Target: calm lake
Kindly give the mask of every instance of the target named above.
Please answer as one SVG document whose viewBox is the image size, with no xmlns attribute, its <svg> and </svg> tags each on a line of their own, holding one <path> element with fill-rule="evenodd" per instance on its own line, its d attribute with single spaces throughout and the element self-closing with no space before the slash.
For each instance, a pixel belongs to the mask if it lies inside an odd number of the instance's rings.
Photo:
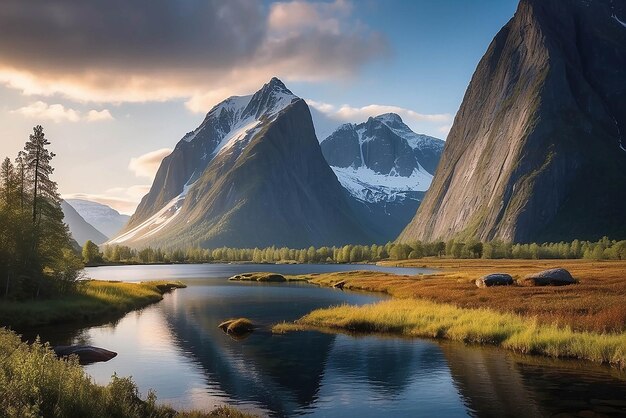
<svg viewBox="0 0 626 418">
<path fill-rule="evenodd" d="M 225 278 L 242 272 L 267 271 L 290 274 L 354 270 L 377 270 L 413 275 L 430 271 L 425 269 L 385 268 L 367 265 L 239 265 L 208 264 L 192 265 L 124 266 L 89 268 L 86 274 L 95 279 L 138 281 L 163 279 L 180 280 L 189 286 L 165 296 L 164 301 L 139 311 L 130 313 L 115 323 L 79 329 L 41 329 L 42 337 L 56 343 L 86 343 L 116 351 L 119 356 L 108 362 L 86 366 L 87 371 L 98 383 L 107 383 L 113 373 L 123 376 L 131 375 L 144 395 L 150 389 L 156 390 L 159 400 L 182 409 L 211 409 L 217 405 L 230 404 L 247 411 L 270 416 L 376 417 L 385 416 L 479 416 L 483 417 L 575 415 L 588 416 L 618 416 L 626 414 L 626 376 L 618 371 L 588 363 L 573 361 L 557 361 L 515 354 L 493 348 L 471 347 L 456 343 L 374 336 L 355 336 L 309 332 L 274 336 L 268 330 L 275 322 L 295 320 L 313 309 L 346 303 L 364 304 L 381 300 L 384 296 L 322 288 L 306 284 L 265 284 L 229 282 Z M 262 327 L 244 340 L 234 340 L 216 327 L 221 321 L 232 317 L 247 317 Z"/>
</svg>

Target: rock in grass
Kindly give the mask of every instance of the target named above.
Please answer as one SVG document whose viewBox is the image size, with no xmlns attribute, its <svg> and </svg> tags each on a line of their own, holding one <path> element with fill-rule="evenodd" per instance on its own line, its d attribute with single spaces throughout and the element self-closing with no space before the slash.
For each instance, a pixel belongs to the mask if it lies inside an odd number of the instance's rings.
<svg viewBox="0 0 626 418">
<path fill-rule="evenodd" d="M 85 365 L 100 362 L 105 362 L 117 356 L 117 353 L 112 351 L 97 347 L 82 345 L 76 345 L 74 346 L 57 346 L 53 348 L 56 355 L 60 358 L 72 355 L 77 355 L 79 359 L 79 364 Z"/>
<path fill-rule="evenodd" d="M 249 333 L 254 331 L 254 325 L 249 319 L 245 318 L 240 318 L 236 319 L 232 319 L 222 322 L 218 327 L 228 334 L 237 335 L 241 335 Z"/>
<path fill-rule="evenodd" d="M 495 286 L 512 285 L 515 283 L 511 275 L 504 273 L 492 273 L 494 274 L 489 274 L 482 277 L 476 280 L 475 283 L 477 287 L 482 288 Z"/>
<path fill-rule="evenodd" d="M 528 275 L 522 280 L 522 284 L 528 286 L 559 286 L 575 284 L 576 280 L 572 276 L 566 269 L 560 268 L 546 270 L 535 274 Z"/>
</svg>

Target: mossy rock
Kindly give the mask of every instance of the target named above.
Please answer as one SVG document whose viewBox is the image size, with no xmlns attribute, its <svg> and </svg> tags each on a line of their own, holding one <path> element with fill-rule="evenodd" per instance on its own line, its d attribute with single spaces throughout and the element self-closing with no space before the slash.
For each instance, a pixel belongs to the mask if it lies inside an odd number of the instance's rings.
<svg viewBox="0 0 626 418">
<path fill-rule="evenodd" d="M 236 275 L 229 278 L 230 281 L 245 281 L 268 282 L 286 282 L 287 280 L 283 275 L 275 273 L 270 273 L 261 272 L 257 273 L 245 273 Z"/>
<path fill-rule="evenodd" d="M 245 318 L 239 318 L 237 319 L 231 319 L 220 323 L 218 327 L 223 331 L 228 334 L 235 335 L 242 335 L 247 334 L 254 331 L 254 325 L 249 319 Z"/>
</svg>

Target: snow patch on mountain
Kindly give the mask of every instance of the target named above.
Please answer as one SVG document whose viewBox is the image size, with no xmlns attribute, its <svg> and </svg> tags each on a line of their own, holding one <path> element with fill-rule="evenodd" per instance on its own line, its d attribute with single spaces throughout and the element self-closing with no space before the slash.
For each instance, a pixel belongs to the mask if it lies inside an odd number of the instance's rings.
<svg viewBox="0 0 626 418">
<path fill-rule="evenodd" d="M 113 245 L 123 244 L 128 241 L 148 237 L 157 233 L 174 220 L 180 212 L 180 210 L 189 191 L 195 183 L 186 184 L 182 192 L 177 196 L 168 202 L 165 206 L 152 216 L 142 223 L 129 231 L 107 242 L 106 244 Z"/>
<path fill-rule="evenodd" d="M 388 175 L 380 174 L 366 167 L 361 166 L 357 168 L 349 167 L 345 168 L 337 167 L 331 167 L 342 185 L 352 196 L 362 201 L 374 203 L 385 201 L 388 202 L 403 200 L 408 193 L 422 191 L 426 191 L 430 186 L 433 176 L 424 171 L 416 169 L 410 176 L 406 177 L 392 174 Z"/>
</svg>

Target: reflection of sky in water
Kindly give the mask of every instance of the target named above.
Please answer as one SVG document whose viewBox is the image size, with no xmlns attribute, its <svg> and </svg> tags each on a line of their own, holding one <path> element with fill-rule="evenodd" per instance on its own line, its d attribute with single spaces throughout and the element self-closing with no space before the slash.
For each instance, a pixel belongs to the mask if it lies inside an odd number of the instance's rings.
<svg viewBox="0 0 626 418">
<path fill-rule="evenodd" d="M 502 350 L 464 346 L 460 344 L 382 337 L 357 337 L 309 332 L 272 336 L 267 327 L 278 321 L 295 319 L 315 308 L 345 303 L 361 304 L 379 300 L 381 296 L 349 292 L 298 284 L 259 284 L 226 282 L 223 278 L 242 271 L 273 270 L 280 266 L 203 265 L 197 266 L 123 267 L 123 273 L 113 268 L 95 269 L 97 278 L 130 278 L 143 280 L 171 272 L 190 286 L 165 296 L 161 303 L 127 315 L 115 325 L 94 327 L 76 335 L 92 344 L 116 351 L 120 354 L 110 362 L 85 367 L 98 383 L 107 383 L 114 372 L 122 376 L 132 375 L 144 395 L 152 387 L 160 400 L 182 409 L 209 409 L 225 403 L 233 404 L 244 410 L 280 416 L 309 415 L 328 417 L 353 416 L 540 416 L 611 408 L 626 415 L 626 408 L 609 402 L 626 399 L 626 384 L 623 375 L 586 363 L 553 361 L 519 356 Z M 262 327 L 245 340 L 235 341 L 216 327 L 223 319 L 247 316 Z"/>
</svg>

